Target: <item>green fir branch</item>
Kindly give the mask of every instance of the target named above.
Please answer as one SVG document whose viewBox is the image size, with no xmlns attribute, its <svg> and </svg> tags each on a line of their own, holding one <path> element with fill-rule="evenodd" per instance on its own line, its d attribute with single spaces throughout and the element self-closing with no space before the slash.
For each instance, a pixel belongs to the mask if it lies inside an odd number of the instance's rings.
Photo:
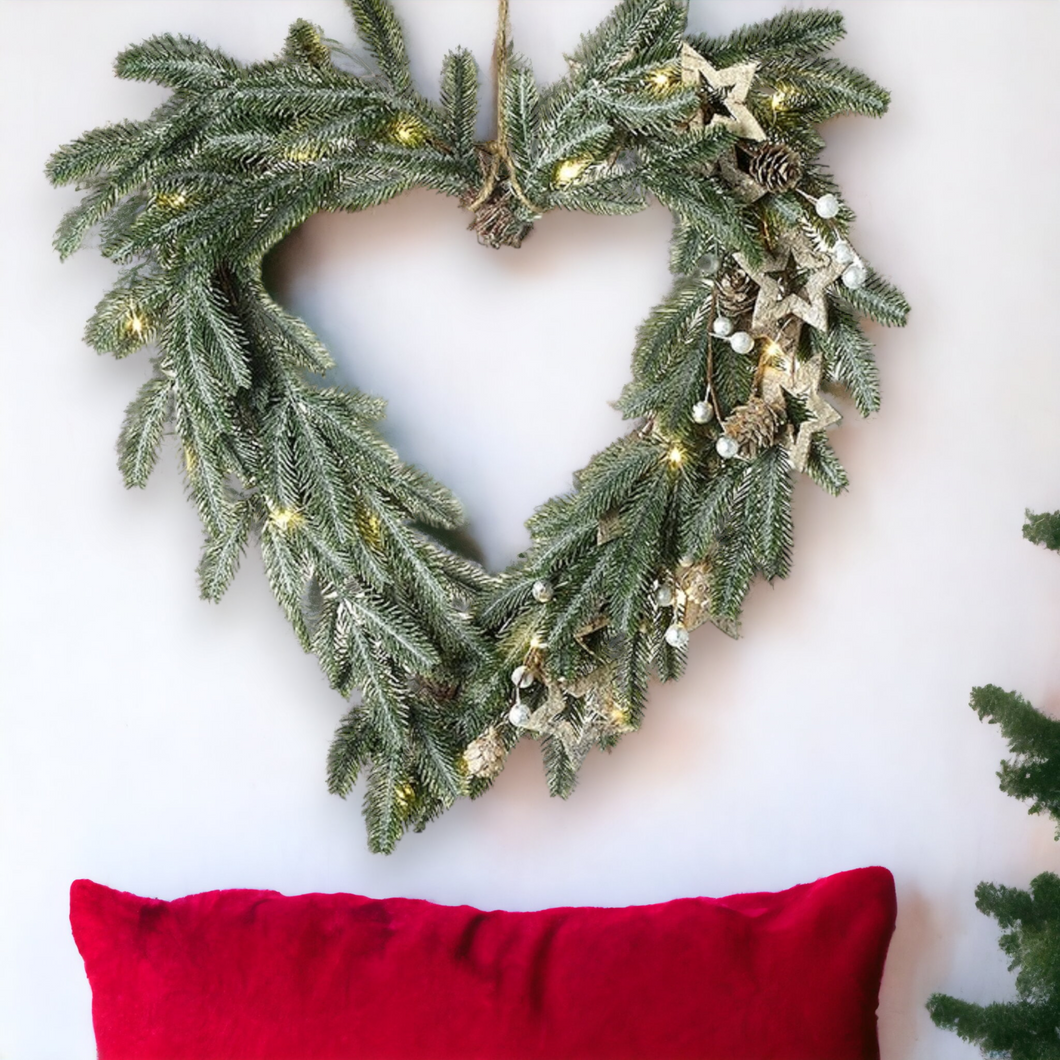
<svg viewBox="0 0 1060 1060">
<path fill-rule="evenodd" d="M 1035 514 L 1028 509 L 1025 513 L 1025 522 L 1023 528 L 1023 537 L 1035 544 L 1043 545 L 1050 550 L 1060 551 L 1060 512 Z"/>
<path fill-rule="evenodd" d="M 128 406 L 117 445 L 120 469 L 126 486 L 143 488 L 157 462 L 164 431 L 173 414 L 174 382 L 171 375 L 163 372 L 157 364 L 155 374 L 141 387 L 135 400 Z"/>
<path fill-rule="evenodd" d="M 371 53 L 390 88 L 398 95 L 407 96 L 413 93 L 412 77 L 402 29 L 390 4 L 384 0 L 345 0 L 355 21 L 358 34 Z"/>
<path fill-rule="evenodd" d="M 839 41 L 845 34 L 842 13 L 821 8 L 801 11 L 790 10 L 759 23 L 739 28 L 724 38 L 712 38 L 705 35 L 692 35 L 688 38 L 693 47 L 720 68 L 750 60 L 762 61 L 795 57 L 803 54 L 814 55 L 825 51 Z"/>
<path fill-rule="evenodd" d="M 1060 721 L 1053 720 L 1040 712 L 1016 692 L 1006 692 L 993 684 L 972 689 L 971 706 L 981 718 L 998 725 L 1015 757 L 1002 763 L 999 775 L 1001 790 L 1015 798 L 1033 802 L 1028 812 L 1033 814 L 1046 813 L 1053 818 L 1060 839 Z"/>
<path fill-rule="evenodd" d="M 685 24 L 685 6 L 675 0 L 622 0 L 596 30 L 581 37 L 579 45 L 569 59 L 572 80 L 577 84 L 611 78 L 647 55 L 662 61 L 676 58 Z"/>
<path fill-rule="evenodd" d="M 903 327 L 907 321 L 910 306 L 902 293 L 896 288 L 870 269 L 865 284 L 856 288 L 849 288 L 841 284 L 835 287 L 839 301 L 847 306 L 857 314 L 868 318 L 888 327 Z"/>
<path fill-rule="evenodd" d="M 874 357 L 872 344 L 863 333 L 855 317 L 840 305 L 832 305 L 828 330 L 810 329 L 810 345 L 813 355 L 822 355 L 828 376 L 847 389 L 861 415 L 866 416 L 880 409 L 879 371 Z"/>
<path fill-rule="evenodd" d="M 240 70 L 239 64 L 223 53 L 189 37 L 164 34 L 149 39 L 122 52 L 115 61 L 115 74 L 125 80 L 150 81 L 172 89 L 179 94 L 205 94 L 230 87 L 234 82 Z"/>
<path fill-rule="evenodd" d="M 467 49 L 459 48 L 447 53 L 443 63 L 440 96 L 443 113 L 447 122 L 448 141 L 458 155 L 469 155 L 473 152 L 478 105 L 478 69 L 473 57 Z"/>
</svg>

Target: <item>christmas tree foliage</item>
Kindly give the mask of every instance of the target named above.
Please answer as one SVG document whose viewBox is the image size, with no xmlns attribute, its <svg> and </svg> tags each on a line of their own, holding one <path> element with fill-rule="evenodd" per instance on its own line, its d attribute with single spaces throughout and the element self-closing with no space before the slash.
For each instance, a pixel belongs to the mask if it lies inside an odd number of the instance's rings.
<svg viewBox="0 0 1060 1060">
<path fill-rule="evenodd" d="M 1029 511 L 1025 514 L 1027 519 L 1023 528 L 1023 536 L 1035 544 L 1040 544 L 1052 550 L 1060 551 L 1060 512 L 1036 514 Z"/>
<path fill-rule="evenodd" d="M 983 1006 L 938 993 L 929 998 L 928 1008 L 934 1023 L 981 1047 L 985 1056 L 1027 1060 L 1053 1060 L 1060 1057 L 1060 877 L 1047 871 L 1032 879 L 1029 892 L 982 882 L 976 889 L 976 908 L 995 918 L 1004 931 L 999 944 L 1010 960 L 1009 970 L 1016 971 L 1016 1000 Z M 973 689 L 971 705 L 982 719 L 998 724 L 1016 758 L 1002 763 L 999 774 L 1001 790 L 1017 798 L 1032 801 L 1029 813 L 1047 812 L 1057 824 L 1060 839 L 1060 724 L 1039 712 L 1017 693 L 1004 691 L 993 685 Z M 1049 515 L 1029 515 L 1023 536 L 1060 551 L 1060 512 Z"/>
<path fill-rule="evenodd" d="M 794 471 L 837 494 L 848 480 L 824 431 L 840 417 L 822 393 L 842 387 L 865 416 L 879 407 L 878 371 L 859 317 L 900 326 L 909 306 L 850 245 L 851 212 L 822 161 L 819 124 L 840 113 L 883 114 L 889 96 L 867 77 L 823 55 L 844 33 L 839 13 L 794 10 L 724 37 L 688 36 L 682 0 L 625 0 L 572 52 L 566 77 L 543 89 L 510 43 L 504 0 L 496 48 L 497 110 L 494 138 L 475 141 L 479 75 L 470 53 L 457 48 L 443 60 L 439 101 L 428 100 L 413 84 L 401 28 L 387 0 L 346 0 L 368 56 L 358 65 L 300 19 L 276 59 L 245 65 L 187 36 L 156 36 L 118 56 L 118 76 L 162 84 L 173 93 L 147 120 L 99 127 L 55 153 L 47 170 L 55 184 L 78 184 L 85 196 L 60 224 L 55 246 L 66 257 L 96 232 L 102 253 L 124 269 L 87 326 L 89 345 L 120 357 L 150 345 L 155 369 L 128 409 L 118 448 L 126 484 L 143 487 L 171 431 L 206 535 L 199 571 L 202 595 L 219 600 L 252 541 L 260 549 L 271 588 L 300 640 L 342 696 L 360 695 L 337 732 L 328 763 L 330 789 L 345 796 L 366 771 L 365 811 L 372 849 L 389 850 L 407 828 L 421 828 L 461 796 L 485 792 L 522 734 L 541 739 L 551 791 L 567 795 L 590 747 L 608 748 L 640 723 L 651 675 L 671 680 L 684 668 L 689 630 L 708 620 L 732 633 L 753 579 L 785 577 L 791 563 Z M 419 185 L 455 198 L 484 246 L 516 248 L 550 209 L 631 214 L 656 199 L 673 213 L 673 290 L 642 326 L 620 406 L 633 428 L 577 474 L 574 490 L 543 505 L 531 519 L 532 547 L 509 571 L 491 575 L 449 547 L 465 517 L 452 493 L 400 459 L 378 430 L 385 403 L 356 391 L 320 385 L 333 361 L 311 330 L 274 300 L 262 280 L 262 258 L 315 212 L 369 209 Z"/>
</svg>

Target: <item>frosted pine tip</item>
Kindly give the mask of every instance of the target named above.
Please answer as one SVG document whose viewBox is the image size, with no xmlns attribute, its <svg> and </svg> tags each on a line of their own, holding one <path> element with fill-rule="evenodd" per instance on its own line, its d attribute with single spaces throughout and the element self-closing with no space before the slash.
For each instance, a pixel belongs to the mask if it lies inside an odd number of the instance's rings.
<svg viewBox="0 0 1060 1060">
<path fill-rule="evenodd" d="M 685 453 L 683 449 L 676 445 L 671 448 L 667 454 L 667 459 L 672 467 L 678 467 L 685 461 Z"/>
<path fill-rule="evenodd" d="M 423 145 L 427 138 L 427 130 L 425 125 L 415 117 L 408 115 L 404 115 L 395 120 L 390 129 L 390 134 L 395 141 L 403 146 L 412 147 Z"/>
<path fill-rule="evenodd" d="M 301 526 L 304 522 L 304 518 L 296 508 L 278 508 L 270 507 L 269 523 L 283 533 Z"/>
<path fill-rule="evenodd" d="M 591 159 L 581 158 L 564 160 L 556 164 L 553 175 L 553 183 L 557 186 L 562 186 L 577 180 L 591 163 Z"/>
</svg>

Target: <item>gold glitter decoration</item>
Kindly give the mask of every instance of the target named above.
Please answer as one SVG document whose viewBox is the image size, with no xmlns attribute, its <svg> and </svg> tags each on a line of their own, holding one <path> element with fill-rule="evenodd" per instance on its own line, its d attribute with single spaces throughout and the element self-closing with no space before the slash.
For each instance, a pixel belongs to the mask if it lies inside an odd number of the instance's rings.
<svg viewBox="0 0 1060 1060">
<path fill-rule="evenodd" d="M 758 141 L 766 139 L 766 135 L 752 113 L 745 104 L 758 64 L 754 62 L 737 64 L 720 70 L 716 68 L 688 44 L 683 43 L 681 53 L 682 83 L 702 88 L 705 85 L 716 93 L 722 94 L 722 105 L 729 115 L 717 113 L 712 114 L 709 121 L 705 121 L 702 112 L 693 118 L 688 128 L 720 125 L 728 129 L 738 137 Z"/>
<path fill-rule="evenodd" d="M 805 471 L 814 434 L 824 431 L 841 421 L 841 414 L 822 397 L 820 388 L 823 371 L 823 360 L 821 355 L 800 362 L 797 357 L 784 352 L 783 356 L 774 360 L 780 362 L 764 366 L 761 381 L 761 392 L 767 400 L 783 400 L 782 390 L 804 401 L 810 416 L 800 424 L 793 440 L 789 440 L 787 447 L 790 453 L 793 467 L 800 472 Z"/>
<path fill-rule="evenodd" d="M 826 330 L 828 321 L 826 291 L 842 272 L 844 267 L 831 256 L 817 250 L 802 232 L 786 231 L 776 241 L 774 253 L 764 259 L 760 265 L 752 265 L 743 254 L 735 254 L 735 260 L 759 287 L 752 319 L 752 330 L 759 334 L 772 332 L 787 316 L 794 316 L 820 330 Z M 787 289 L 782 274 L 796 268 L 805 274 L 801 291 Z"/>
<path fill-rule="evenodd" d="M 568 683 L 551 679 L 546 680 L 547 693 L 545 701 L 520 727 L 526 730 L 560 740 L 574 769 L 580 765 L 594 744 L 601 740 L 633 731 L 628 712 L 617 700 L 614 694 L 614 668 L 606 665 L 583 677 Z M 580 722 L 574 720 L 576 716 L 571 699 L 580 701 Z"/>
<path fill-rule="evenodd" d="M 495 727 L 490 726 L 483 734 L 471 742 L 462 754 L 463 762 L 469 775 L 486 779 L 494 777 L 501 772 L 507 754 L 503 741 Z"/>
</svg>

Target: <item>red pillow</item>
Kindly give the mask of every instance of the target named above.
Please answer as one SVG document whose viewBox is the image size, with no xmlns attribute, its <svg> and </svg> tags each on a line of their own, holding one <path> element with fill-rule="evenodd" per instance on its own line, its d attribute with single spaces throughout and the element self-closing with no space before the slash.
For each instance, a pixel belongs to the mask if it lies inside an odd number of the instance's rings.
<svg viewBox="0 0 1060 1060">
<path fill-rule="evenodd" d="M 559 908 L 533 912 L 488 912 L 403 898 L 376 900 L 345 894 L 282 895 L 271 891 L 215 891 L 166 902 L 119 892 L 82 879 L 70 890 L 73 932 L 91 983 L 99 1060 L 598 1060 L 862 1060 L 878 1058 L 875 1012 L 884 960 L 896 913 L 893 878 L 884 868 L 865 868 L 775 893 L 682 899 L 656 905 L 624 908 Z"/>
</svg>

